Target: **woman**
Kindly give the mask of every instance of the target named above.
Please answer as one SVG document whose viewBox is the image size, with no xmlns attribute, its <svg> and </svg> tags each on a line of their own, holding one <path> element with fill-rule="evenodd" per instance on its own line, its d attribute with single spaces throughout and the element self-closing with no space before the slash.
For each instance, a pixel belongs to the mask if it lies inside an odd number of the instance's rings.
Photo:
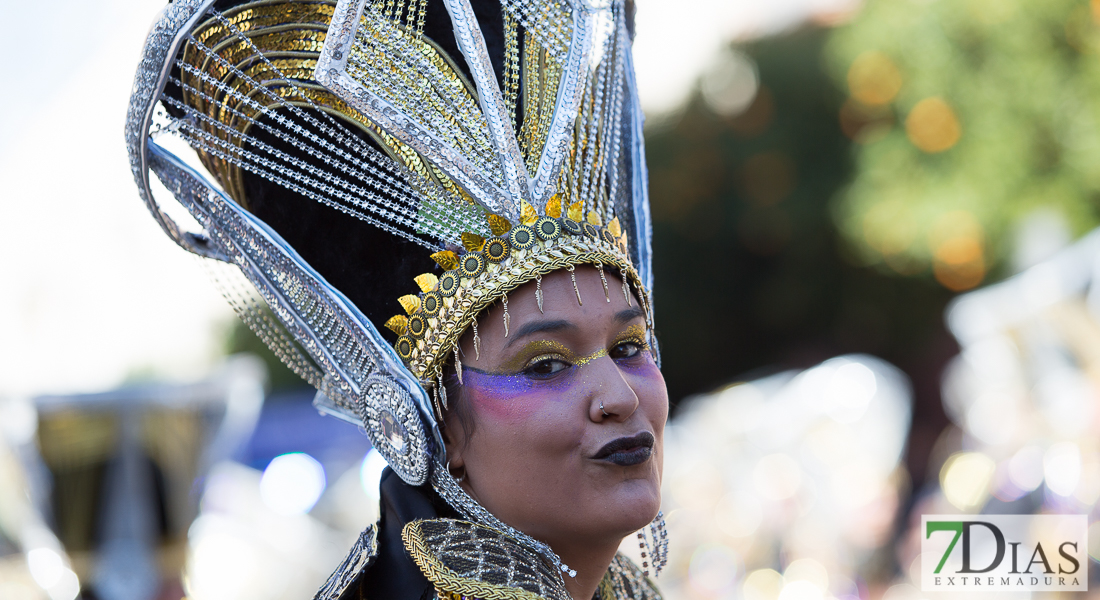
<svg viewBox="0 0 1100 600">
<path fill-rule="evenodd" d="M 189 251 L 236 266 L 260 296 L 227 293 L 239 313 L 291 367 L 318 388 L 317 407 L 361 425 L 393 470 L 382 477 L 382 513 L 319 593 L 318 598 L 657 598 L 646 576 L 663 564 L 663 526 L 659 516 L 662 435 L 668 400 L 656 360 L 649 295 L 648 216 L 641 125 L 631 66 L 632 6 L 621 1 L 554 3 L 513 0 L 262 0 L 254 2 L 175 0 L 152 30 L 135 83 L 126 133 L 139 191 L 168 234 Z M 187 233 L 154 199 L 151 171 L 202 226 L 203 232 Z M 168 133 L 197 149 L 206 176 L 155 142 Z M 616 552 L 622 539 L 647 526 L 641 569 Z M 395 335 L 385 340 L 376 323 Z"/>
<path fill-rule="evenodd" d="M 563 578 L 571 598 L 592 598 L 612 562 L 623 538 L 641 529 L 656 516 L 660 503 L 661 440 L 668 406 L 664 383 L 645 340 L 645 315 L 634 298 L 629 305 L 621 294 L 605 299 L 600 276 L 594 268 L 577 268 L 576 281 L 581 297 L 599 300 L 578 305 L 568 271 L 560 270 L 542 279 L 544 311 L 539 311 L 534 284 L 518 289 L 509 299 L 510 334 L 504 337 L 503 308 L 499 305 L 482 315 L 480 357 L 476 357 L 471 330 L 463 339 L 462 384 L 452 375 L 444 435 L 451 474 L 468 494 L 503 522 L 549 545 L 565 564 L 576 568 L 576 576 Z M 418 598 L 431 588 L 405 552 L 401 531 L 412 520 L 452 515 L 446 506 L 432 506 L 430 490 L 409 489 L 395 477 L 384 478 L 380 547 L 391 549 L 366 571 L 350 598 Z M 620 556 L 618 569 L 631 569 Z"/>
</svg>

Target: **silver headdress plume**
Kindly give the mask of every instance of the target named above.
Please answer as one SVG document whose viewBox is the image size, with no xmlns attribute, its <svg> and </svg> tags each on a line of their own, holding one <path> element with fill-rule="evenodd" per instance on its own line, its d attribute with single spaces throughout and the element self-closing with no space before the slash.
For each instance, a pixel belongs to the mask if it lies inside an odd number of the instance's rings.
<svg viewBox="0 0 1100 600">
<path fill-rule="evenodd" d="M 420 486 L 445 462 L 431 375 L 410 368 L 418 357 L 436 351 L 445 361 L 453 347 L 439 348 L 407 328 L 437 302 L 453 312 L 483 307 L 460 294 L 504 293 L 555 268 L 586 262 L 618 269 L 647 305 L 651 285 L 649 220 L 642 128 L 630 50 L 632 7 L 621 0 L 499 1 L 503 28 L 503 59 L 494 64 L 471 0 L 367 0 L 259 0 L 216 10 L 214 0 L 175 0 L 152 27 L 136 76 L 125 128 L 131 164 L 141 196 L 166 233 L 183 248 L 218 264 L 224 292 L 240 315 L 289 366 L 318 389 L 317 408 L 363 426 L 372 443 L 404 481 Z M 357 218 L 423 248 L 449 271 L 441 278 L 416 278 L 424 293 L 406 306 L 411 316 L 395 326 L 408 342 L 397 353 L 360 309 L 310 265 L 283 236 L 250 211 L 246 178 L 253 176 Z M 437 8 L 446 12 L 453 30 L 450 55 L 424 33 L 425 20 Z M 158 180 L 202 229 L 188 232 L 153 195 Z M 173 137 L 197 150 L 201 167 L 167 150 Z M 462 286 L 453 299 L 440 284 Z M 443 495 L 452 504 L 465 504 L 455 493 Z M 470 271 L 455 261 L 473 258 Z"/>
</svg>

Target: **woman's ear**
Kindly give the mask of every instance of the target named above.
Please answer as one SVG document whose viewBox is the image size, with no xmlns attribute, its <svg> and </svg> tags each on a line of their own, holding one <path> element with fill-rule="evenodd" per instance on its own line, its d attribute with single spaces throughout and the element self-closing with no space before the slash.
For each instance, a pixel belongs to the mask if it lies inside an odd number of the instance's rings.
<svg viewBox="0 0 1100 600">
<path fill-rule="evenodd" d="M 467 447 L 469 432 L 459 415 L 452 411 L 445 418 L 441 433 L 447 452 L 447 468 L 450 475 L 470 494 L 476 499 L 476 495 L 467 479 L 467 471 L 464 454 Z"/>
<path fill-rule="evenodd" d="M 467 432 L 455 410 L 451 410 L 446 414 L 441 432 L 446 451 L 448 466 L 452 471 L 459 470 L 464 470 L 464 463 L 463 452 L 467 444 Z"/>
</svg>

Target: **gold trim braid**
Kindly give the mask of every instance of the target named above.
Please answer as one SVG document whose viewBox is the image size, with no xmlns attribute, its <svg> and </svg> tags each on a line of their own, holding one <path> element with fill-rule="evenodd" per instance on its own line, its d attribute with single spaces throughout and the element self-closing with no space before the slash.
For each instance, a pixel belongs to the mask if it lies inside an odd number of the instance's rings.
<svg viewBox="0 0 1100 600">
<path fill-rule="evenodd" d="M 586 241 L 582 240 L 567 243 L 541 254 L 518 258 L 524 262 L 496 276 L 485 274 L 483 280 L 463 284 L 462 290 L 453 298 L 444 299 L 444 309 L 436 327 L 431 327 L 432 332 L 440 337 L 436 340 L 417 348 L 408 364 L 413 373 L 423 378 L 438 373 L 454 349 L 460 338 L 477 318 L 481 312 L 511 292 L 538 277 L 572 266 L 593 265 L 598 264 L 619 269 L 625 272 L 633 285 L 640 289 L 640 279 L 633 267 L 623 256 L 611 254 L 608 249 Z"/>
<path fill-rule="evenodd" d="M 402 530 L 402 538 L 407 552 L 424 575 L 435 588 L 438 597 L 442 600 L 571 600 L 560 575 L 539 557 L 525 550 L 512 538 L 498 530 L 465 521 L 449 519 L 431 519 L 407 523 Z M 631 560 L 621 553 L 617 553 L 597 588 L 597 597 L 603 600 L 661 600 L 661 596 L 654 585 Z"/>
<path fill-rule="evenodd" d="M 546 600 L 543 596 L 514 587 L 489 583 L 458 575 L 443 563 L 428 545 L 425 533 L 422 529 L 422 524 L 434 522 L 415 521 L 406 524 L 402 531 L 402 539 L 410 556 L 425 576 L 437 590 L 438 597 L 443 600 Z M 504 534 L 484 527 L 462 522 L 452 522 L 476 527 L 482 530 L 494 532 L 503 538 Z M 490 540 L 490 545 L 497 540 Z"/>
</svg>

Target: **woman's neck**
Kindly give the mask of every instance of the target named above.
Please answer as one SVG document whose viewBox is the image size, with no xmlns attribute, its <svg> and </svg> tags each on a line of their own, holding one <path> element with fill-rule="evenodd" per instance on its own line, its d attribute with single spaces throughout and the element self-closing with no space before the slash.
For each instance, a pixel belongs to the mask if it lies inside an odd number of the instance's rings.
<svg viewBox="0 0 1100 600">
<path fill-rule="evenodd" d="M 574 600 L 591 600 L 595 595 L 600 582 L 606 573 L 614 558 L 618 549 L 619 543 L 615 541 L 599 544 L 572 544 L 567 547 L 556 545 L 554 549 L 565 564 L 577 571 L 576 577 L 569 577 L 567 573 L 563 575 L 566 589 Z"/>
</svg>

